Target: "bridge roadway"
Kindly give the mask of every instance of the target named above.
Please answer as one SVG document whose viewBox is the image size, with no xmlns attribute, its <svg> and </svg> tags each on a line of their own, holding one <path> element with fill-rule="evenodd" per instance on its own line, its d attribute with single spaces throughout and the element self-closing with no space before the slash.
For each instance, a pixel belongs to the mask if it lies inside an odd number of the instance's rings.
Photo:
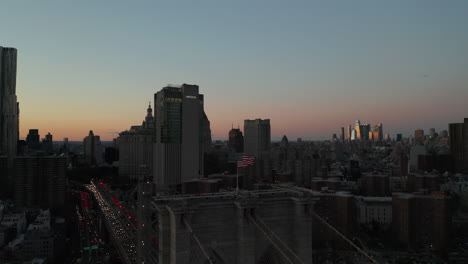
<svg viewBox="0 0 468 264">
<path fill-rule="evenodd" d="M 125 214 L 124 209 L 111 195 L 106 189 L 106 186 L 99 186 L 92 181 L 91 184 L 85 186 L 94 196 L 97 202 L 99 208 L 104 218 L 105 227 L 109 231 L 112 241 L 118 252 L 123 263 L 128 264 L 135 264 L 137 259 L 136 250 L 136 228 L 130 217 Z"/>
</svg>

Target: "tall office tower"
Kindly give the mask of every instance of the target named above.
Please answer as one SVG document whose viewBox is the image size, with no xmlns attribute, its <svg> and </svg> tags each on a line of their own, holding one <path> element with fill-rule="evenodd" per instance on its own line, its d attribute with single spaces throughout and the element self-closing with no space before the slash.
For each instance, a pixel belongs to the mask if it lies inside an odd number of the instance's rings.
<svg viewBox="0 0 468 264">
<path fill-rule="evenodd" d="M 345 127 L 341 127 L 340 134 L 340 141 L 343 142 L 345 141 L 344 128 Z"/>
<path fill-rule="evenodd" d="M 348 125 L 347 130 L 347 137 L 348 141 L 351 141 L 352 132 L 351 125 Z"/>
<path fill-rule="evenodd" d="M 422 129 L 417 129 L 416 131 L 415 129 L 415 133 L 414 140 L 415 138 L 415 143 L 420 144 L 422 144 L 424 141 L 424 130 Z"/>
<path fill-rule="evenodd" d="M 211 135 L 208 119 L 204 111 L 204 96 L 199 93 L 199 87 L 195 85 L 184 84 L 179 87 L 169 86 L 165 87 L 160 91 L 155 94 L 155 127 L 154 174 L 158 187 L 165 187 L 178 184 L 203 175 L 204 171 L 203 165 L 204 161 L 204 148 L 211 143 Z"/>
<path fill-rule="evenodd" d="M 375 140 L 374 133 L 371 131 L 369 131 L 368 135 L 369 141 L 373 141 L 372 142 Z"/>
<path fill-rule="evenodd" d="M 17 50 L 13 48 L 5 48 L 0 46 L 0 156 L 3 155 L 7 156 L 10 165 L 12 160 L 16 155 L 17 153 L 17 144 L 19 133 L 19 108 L 16 95 L 16 74 Z"/>
<path fill-rule="evenodd" d="M 26 138 L 26 143 L 29 149 L 32 150 L 39 150 L 40 148 L 40 136 L 38 130 L 39 129 L 30 129 L 28 134 Z"/>
<path fill-rule="evenodd" d="M 454 161 L 454 167 L 457 172 L 468 172 L 468 118 L 464 118 L 464 123 L 453 123 L 449 124 L 449 130 L 450 148 Z"/>
<path fill-rule="evenodd" d="M 436 137 L 437 135 L 436 130 L 435 132 L 435 128 L 430 128 L 429 132 L 429 136 L 431 139 Z"/>
<path fill-rule="evenodd" d="M 332 141 L 337 141 L 337 136 L 338 135 L 334 134 L 332 136 Z"/>
<path fill-rule="evenodd" d="M 369 132 L 371 131 L 370 128 L 371 128 L 369 124 L 363 124 L 365 125 L 361 125 L 360 129 L 361 135 L 361 140 L 364 141 L 368 141 L 369 139 Z"/>
<path fill-rule="evenodd" d="M 49 132 L 45 137 L 45 138 L 42 143 L 42 149 L 47 152 L 49 153 L 53 152 L 53 137 Z"/>
<path fill-rule="evenodd" d="M 398 142 L 402 141 L 402 134 L 396 134 L 396 141 Z"/>
<path fill-rule="evenodd" d="M 381 123 L 378 124 L 373 127 L 374 137 L 375 141 L 382 141 L 384 137 L 383 131 L 383 127 Z"/>
<path fill-rule="evenodd" d="M 128 130 L 120 133 L 118 138 L 119 156 L 119 175 L 122 180 L 131 180 L 136 181 L 141 173 L 142 171 L 142 166 L 146 168 L 151 175 L 153 172 L 153 159 L 154 125 L 154 118 L 153 118 L 151 105 L 148 105 L 147 114 L 141 126 L 133 126 Z"/>
<path fill-rule="evenodd" d="M 390 136 L 391 135 L 387 134 L 385 136 L 385 141 L 390 141 Z"/>
<path fill-rule="evenodd" d="M 245 132 L 244 141 L 244 153 L 247 155 L 252 155 L 261 160 L 263 157 L 265 151 L 269 151 L 271 146 L 271 138 L 270 119 L 256 119 L 254 120 L 244 120 L 244 134 Z"/>
<path fill-rule="evenodd" d="M 100 136 L 95 136 L 92 130 L 90 130 L 88 136 L 83 139 L 84 151 L 84 153 L 88 161 L 91 165 L 101 164 L 103 161 L 103 152 L 101 143 L 100 138 Z"/>
<path fill-rule="evenodd" d="M 241 133 L 240 129 L 236 129 L 232 128 L 229 132 L 229 136 L 228 147 L 232 150 L 237 153 L 243 153 L 244 151 L 244 138 L 242 132 Z"/>
<path fill-rule="evenodd" d="M 42 153 L 38 153 L 33 156 L 23 157 L 18 157 L 13 160 L 13 176 L 15 180 L 14 189 L 14 199 L 16 207 L 61 209 L 65 203 L 66 171 L 66 157 L 46 156 Z"/>
<path fill-rule="evenodd" d="M 361 132 L 361 127 L 360 120 L 356 120 L 354 129 L 355 133 L 355 134 L 354 140 L 361 140 L 362 135 Z"/>
</svg>

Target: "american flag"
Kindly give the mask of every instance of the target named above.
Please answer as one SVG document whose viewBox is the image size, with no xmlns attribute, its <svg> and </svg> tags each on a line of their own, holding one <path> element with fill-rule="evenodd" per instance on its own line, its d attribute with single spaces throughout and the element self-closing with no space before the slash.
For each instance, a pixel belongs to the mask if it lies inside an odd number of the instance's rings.
<svg viewBox="0 0 468 264">
<path fill-rule="evenodd" d="M 242 156 L 242 161 L 238 161 L 237 163 L 237 167 L 239 168 L 241 167 L 245 167 L 253 165 L 255 161 L 255 157 L 253 156 Z"/>
</svg>

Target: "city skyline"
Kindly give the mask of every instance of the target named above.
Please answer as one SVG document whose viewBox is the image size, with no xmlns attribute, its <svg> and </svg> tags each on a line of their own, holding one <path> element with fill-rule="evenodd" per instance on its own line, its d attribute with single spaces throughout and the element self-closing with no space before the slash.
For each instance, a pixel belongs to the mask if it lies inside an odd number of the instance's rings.
<svg viewBox="0 0 468 264">
<path fill-rule="evenodd" d="M 297 2 L 293 4 L 276 2 L 246 2 L 226 3 L 204 2 L 200 4 L 187 3 L 183 8 L 176 4 L 143 2 L 137 5 L 113 1 L 113 12 L 106 12 L 108 3 L 78 3 L 74 5 L 53 2 L 29 3 L 26 9 L 23 3 L 10 3 L 0 11 L 0 28 L 3 47 L 15 47 L 18 51 L 17 94 L 20 105 L 20 138 L 25 138 L 29 129 L 38 129 L 42 137 L 49 132 L 57 139 L 82 140 L 91 129 L 104 140 L 110 140 L 139 120 L 153 94 L 169 83 L 190 83 L 199 85 L 206 95 L 205 110 L 211 122 L 213 139 L 227 139 L 232 124 L 242 124 L 245 119 L 270 119 L 272 138 L 279 139 L 285 134 L 292 139 L 297 138 L 317 140 L 327 139 L 357 119 L 372 125 L 384 123 L 386 133 L 411 135 L 416 128 L 447 130 L 448 124 L 463 119 L 467 112 L 468 82 L 466 62 L 468 58 L 468 37 L 466 31 L 468 3 L 461 1 L 442 3 L 435 1 L 400 1 L 377 3 L 370 1 L 330 3 Z M 185 17 L 182 22 L 171 19 L 174 14 Z"/>
</svg>

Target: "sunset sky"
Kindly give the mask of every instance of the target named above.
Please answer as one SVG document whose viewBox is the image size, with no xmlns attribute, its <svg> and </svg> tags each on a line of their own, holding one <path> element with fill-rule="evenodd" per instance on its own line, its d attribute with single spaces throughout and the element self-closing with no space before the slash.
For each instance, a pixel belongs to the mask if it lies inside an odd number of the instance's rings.
<svg viewBox="0 0 468 264">
<path fill-rule="evenodd" d="M 448 129 L 448 122 L 462 122 L 468 115 L 468 1 L 395 0 L 291 1 L 277 0 L 193 1 L 37 1 L 1 1 L 0 14 L 0 46 L 18 48 L 17 93 L 20 104 L 20 136 L 25 137 L 29 128 L 39 129 L 42 138 L 49 131 L 57 141 L 69 136 L 70 140 L 81 140 L 91 129 L 104 140 L 111 140 L 119 132 L 142 122 L 149 101 L 153 102 L 153 94 L 168 84 L 198 84 L 205 97 L 205 110 L 210 120 L 214 139 L 226 138 L 231 124 L 243 126 L 243 119 L 271 118 L 272 137 L 277 138 L 285 134 L 291 139 L 328 139 L 342 127 L 360 119 L 362 123 L 384 123 L 384 133 L 402 133 L 406 136 L 418 128 Z"/>
</svg>

